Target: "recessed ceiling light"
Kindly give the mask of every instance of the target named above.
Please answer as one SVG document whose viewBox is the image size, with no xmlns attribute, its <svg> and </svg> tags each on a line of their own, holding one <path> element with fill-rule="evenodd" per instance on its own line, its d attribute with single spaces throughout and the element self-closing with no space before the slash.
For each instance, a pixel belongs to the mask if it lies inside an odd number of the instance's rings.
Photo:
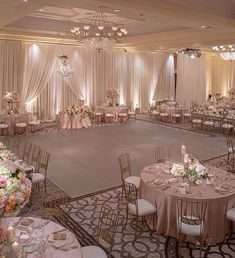
<svg viewBox="0 0 235 258">
<path fill-rule="evenodd" d="M 28 2 L 28 0 L 23 0 L 23 2 Z"/>
<path fill-rule="evenodd" d="M 43 12 L 43 9 L 38 10 L 41 12 Z"/>
<path fill-rule="evenodd" d="M 119 12 L 121 10 L 119 9 L 114 9 L 115 12 Z"/>
</svg>

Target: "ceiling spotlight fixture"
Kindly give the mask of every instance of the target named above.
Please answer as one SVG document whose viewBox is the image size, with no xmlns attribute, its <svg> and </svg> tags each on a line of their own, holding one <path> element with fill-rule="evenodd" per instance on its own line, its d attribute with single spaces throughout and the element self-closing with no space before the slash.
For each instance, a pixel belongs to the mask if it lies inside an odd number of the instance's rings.
<svg viewBox="0 0 235 258">
<path fill-rule="evenodd" d="M 91 22 L 88 24 L 86 24 L 83 26 L 71 28 L 71 32 L 77 41 L 85 44 L 86 46 L 95 48 L 98 50 L 102 50 L 104 49 L 113 47 L 116 43 L 120 43 L 121 39 L 122 39 L 127 36 L 128 33 L 127 29 L 113 22 L 109 21 L 104 13 L 100 11 L 98 11 L 93 14 L 90 18 Z"/>
<path fill-rule="evenodd" d="M 184 49 L 180 51 L 176 52 L 179 54 L 183 54 L 190 58 L 194 59 L 195 58 L 200 58 L 201 54 L 201 50 L 199 49 L 189 48 L 185 48 L 187 49 Z"/>
<path fill-rule="evenodd" d="M 120 9 L 114 9 L 115 12 L 120 12 Z"/>
<path fill-rule="evenodd" d="M 43 12 L 43 9 L 38 10 L 41 12 Z"/>
<path fill-rule="evenodd" d="M 214 50 L 218 52 L 219 53 L 220 53 L 221 58 L 225 60 L 235 60 L 235 44 L 227 44 L 229 45 L 224 45 L 216 46 L 212 47 L 212 50 Z"/>
</svg>

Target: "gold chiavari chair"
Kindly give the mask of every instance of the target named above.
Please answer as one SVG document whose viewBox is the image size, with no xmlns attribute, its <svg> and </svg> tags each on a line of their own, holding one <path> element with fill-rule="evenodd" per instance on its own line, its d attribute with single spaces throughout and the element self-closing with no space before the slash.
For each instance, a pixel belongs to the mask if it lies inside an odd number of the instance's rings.
<svg viewBox="0 0 235 258">
<path fill-rule="evenodd" d="M 186 199 L 177 199 L 176 211 L 177 213 L 177 236 L 179 249 L 181 249 L 181 240 L 182 236 L 185 238 L 186 235 L 194 237 L 200 242 L 200 258 L 201 256 L 202 248 L 204 231 L 205 227 L 205 217 L 207 206 L 207 202 L 199 201 L 193 201 Z"/>
<path fill-rule="evenodd" d="M 19 115 L 16 117 L 15 128 L 15 132 L 19 134 L 21 134 L 23 132 L 27 133 L 28 125 L 28 115 Z"/>
<path fill-rule="evenodd" d="M 4 120 L 0 115 L 0 129 L 1 135 L 9 135 L 9 126 L 7 122 L 5 121 Z"/>
<path fill-rule="evenodd" d="M 99 217 L 98 226 L 98 234 L 99 240 L 101 239 L 106 242 L 109 246 L 109 255 L 107 256 L 103 249 L 97 246 L 86 246 L 82 248 L 82 250 L 83 258 L 88 258 L 92 257 L 94 258 L 107 257 L 111 257 L 111 251 L 115 243 L 115 236 L 119 222 L 118 214 L 114 212 L 113 208 L 110 207 L 106 205 L 102 205 Z"/>
<path fill-rule="evenodd" d="M 39 185 L 42 181 L 44 184 L 44 190 L 46 193 L 46 184 L 47 174 L 48 166 L 50 158 L 50 153 L 49 153 L 46 151 L 41 151 L 40 158 L 38 163 L 37 172 L 32 173 L 32 182 L 34 185 L 35 183 L 39 190 L 40 189 L 39 186 L 41 185 Z"/>
<path fill-rule="evenodd" d="M 235 154 L 235 150 L 233 145 L 233 141 L 231 137 L 226 137 L 227 147 L 228 147 L 227 156 L 227 163 L 231 162 L 230 161 L 230 156 L 232 156 L 232 165 L 234 169 Z"/>
<path fill-rule="evenodd" d="M 14 143 L 13 144 L 12 151 L 17 155 L 19 155 L 20 145 L 21 147 L 22 138 L 20 137 L 15 137 Z"/>
<path fill-rule="evenodd" d="M 38 165 L 40 160 L 41 149 L 38 145 L 34 145 L 33 147 L 31 160 L 30 163 L 36 170 L 38 169 Z"/>
<path fill-rule="evenodd" d="M 31 152 L 32 148 L 32 143 L 28 141 L 25 141 L 23 152 L 22 158 L 25 162 L 29 163 L 30 159 Z"/>
<path fill-rule="evenodd" d="M 128 118 L 128 108 L 124 107 L 126 108 L 121 108 L 119 113 L 118 114 L 118 118 L 119 122 L 127 122 Z"/>
<path fill-rule="evenodd" d="M 33 132 L 34 131 L 38 128 L 39 130 L 41 123 L 41 122 L 38 118 L 38 114 L 36 113 L 35 112 L 31 119 L 28 123 L 30 130 L 31 131 Z"/>
<path fill-rule="evenodd" d="M 227 209 L 226 215 L 226 219 L 230 220 L 229 221 L 229 238 L 231 238 L 231 233 L 232 223 L 234 223 L 235 221 L 235 207 L 234 207 L 230 209 L 228 211 Z"/>
<path fill-rule="evenodd" d="M 66 204 L 67 204 L 69 200 L 69 196 L 65 193 L 64 192 L 60 192 L 60 193 L 56 195 L 56 199 L 50 199 L 50 196 L 46 193 L 44 193 L 43 210 L 43 212 L 42 217 L 47 220 L 52 220 L 55 218 L 58 222 L 64 226 L 66 226 L 66 220 L 65 216 Z"/>
<path fill-rule="evenodd" d="M 154 222 L 153 228 L 155 228 L 155 219 L 154 217 L 157 211 L 157 208 L 149 201 L 145 199 L 138 199 L 138 195 L 136 186 L 127 182 L 125 182 L 125 190 L 126 210 L 126 221 L 125 226 L 126 226 L 128 221 L 128 217 L 129 213 L 130 213 L 135 216 L 136 216 L 136 229 L 135 234 L 138 228 L 138 221 L 139 217 L 143 217 L 142 218 L 145 216 L 152 215 L 153 217 L 153 224 Z"/>
<path fill-rule="evenodd" d="M 10 141 L 11 137 L 9 135 L 5 135 L 7 136 L 4 136 L 3 140 L 4 144 L 7 148 L 8 150 L 10 146 Z"/>
<path fill-rule="evenodd" d="M 167 160 L 170 160 L 171 158 L 171 148 L 169 147 L 165 147 L 165 148 L 162 146 L 158 146 L 154 148 L 155 158 L 156 163 L 163 163 Z"/>
<path fill-rule="evenodd" d="M 140 183 L 140 177 L 136 176 L 132 176 L 131 173 L 131 167 L 130 158 L 128 153 L 127 153 L 120 155 L 118 159 L 119 161 L 120 169 L 121 173 L 122 189 L 122 197 L 123 199 L 124 189 L 124 183 L 127 182 L 128 182 L 135 185 L 137 189 L 139 189 Z"/>
</svg>

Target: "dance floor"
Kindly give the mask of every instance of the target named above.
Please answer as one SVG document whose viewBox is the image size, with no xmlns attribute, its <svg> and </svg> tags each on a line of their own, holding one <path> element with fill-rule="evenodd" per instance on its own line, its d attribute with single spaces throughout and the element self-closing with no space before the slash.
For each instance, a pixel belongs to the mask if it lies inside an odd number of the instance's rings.
<svg viewBox="0 0 235 258">
<path fill-rule="evenodd" d="M 190 151 L 189 152 L 200 158 L 204 159 L 211 156 L 216 156 L 226 153 L 226 144 L 224 136 L 213 136 L 190 131 L 144 121 L 136 120 L 126 124 L 112 125 L 75 130 L 50 131 L 49 133 L 23 136 L 33 143 L 37 144 L 50 152 L 51 156 L 48 173 L 48 178 L 64 190 L 68 194 L 72 197 L 76 197 L 115 186 L 120 185 L 120 173 L 118 161 L 118 156 L 124 153 L 128 152 L 131 159 L 133 174 L 139 175 L 142 168 L 150 164 L 154 163 L 154 146 L 168 146 L 172 148 L 172 158 L 176 160 L 180 160 L 180 148 L 183 142 Z"/>
</svg>

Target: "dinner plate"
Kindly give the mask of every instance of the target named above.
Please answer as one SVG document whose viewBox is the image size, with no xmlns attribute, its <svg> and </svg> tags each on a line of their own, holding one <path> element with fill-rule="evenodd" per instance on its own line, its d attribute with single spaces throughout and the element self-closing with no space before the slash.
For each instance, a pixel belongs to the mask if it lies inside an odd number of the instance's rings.
<svg viewBox="0 0 235 258">
<path fill-rule="evenodd" d="M 62 231 L 66 233 L 66 239 L 64 240 L 54 240 L 54 233 L 49 235 L 47 239 L 47 243 L 52 246 L 56 248 L 61 248 L 65 246 L 69 245 L 74 241 L 74 237 L 71 233 L 66 230 L 64 231 Z"/>
<path fill-rule="evenodd" d="M 157 179 L 158 180 L 156 180 L 151 183 L 155 186 L 159 187 L 165 185 L 165 183 Z"/>
</svg>

